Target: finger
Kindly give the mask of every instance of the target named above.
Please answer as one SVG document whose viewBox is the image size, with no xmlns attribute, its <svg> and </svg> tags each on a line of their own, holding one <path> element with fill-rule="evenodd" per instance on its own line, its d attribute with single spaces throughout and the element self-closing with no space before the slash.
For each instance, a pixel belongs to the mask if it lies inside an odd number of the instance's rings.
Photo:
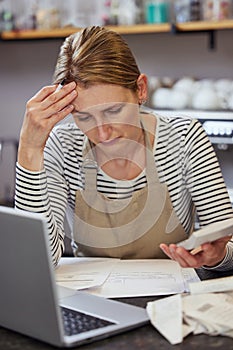
<svg viewBox="0 0 233 350">
<path fill-rule="evenodd" d="M 176 246 L 175 245 L 171 245 L 167 246 L 167 245 L 162 243 L 161 245 L 160 243 L 160 247 L 165 254 L 171 259 L 176 261 L 183 267 L 189 267 L 182 257 L 182 256 L 176 254 L 175 251 Z"/>
<path fill-rule="evenodd" d="M 30 101 L 32 100 L 36 102 L 41 102 L 49 96 L 54 92 L 55 92 L 56 88 L 55 84 L 50 86 L 45 86 L 36 93 L 30 100 Z"/>
<path fill-rule="evenodd" d="M 195 255 L 185 249 L 186 248 L 180 247 L 175 246 L 177 245 L 171 244 L 169 247 L 173 259 L 177 261 L 182 267 L 190 267 L 195 268 L 199 267 L 203 265 L 203 252 L 201 251 Z"/>
<path fill-rule="evenodd" d="M 190 260 L 189 257 L 190 253 L 183 248 L 182 249 L 178 247 L 175 245 L 171 245 L 169 246 L 170 252 L 171 256 L 172 254 L 172 259 L 176 261 L 180 264 L 181 267 L 191 267 L 192 265 L 193 264 L 197 262 L 195 261 L 188 261 Z"/>
<path fill-rule="evenodd" d="M 188 251 L 184 248 L 182 247 L 178 247 L 176 250 L 176 254 L 183 257 L 182 258 L 186 261 L 186 263 L 190 266 L 196 267 L 197 264 L 199 264 L 199 259 L 201 255 L 202 257 L 203 251 L 201 248 L 202 247 L 195 249 L 197 250 L 192 251 Z"/>
<path fill-rule="evenodd" d="M 57 123 L 61 121 L 71 113 L 74 108 L 74 106 L 73 105 L 69 105 L 65 107 L 65 108 L 58 112 L 54 114 L 49 118 L 48 117 L 48 121 L 49 119 L 52 127 Z"/>
<path fill-rule="evenodd" d="M 74 90 L 76 86 L 76 82 L 71 82 L 58 91 L 56 91 L 58 86 L 57 85 L 47 86 L 44 87 L 35 94 L 29 101 L 31 103 L 41 103 L 41 106 L 43 110 L 47 109 L 50 105 L 54 103 L 68 94 L 73 90 Z"/>
<path fill-rule="evenodd" d="M 42 101 L 42 108 L 45 110 L 49 108 L 51 106 L 55 105 L 60 108 L 60 110 L 65 107 L 69 102 L 70 104 L 71 99 L 68 98 L 71 96 L 76 97 L 77 93 L 75 89 L 76 88 L 76 84 L 75 82 L 71 82 L 58 91 L 57 88 L 46 98 Z"/>
<path fill-rule="evenodd" d="M 71 106 L 73 101 L 77 96 L 77 94 L 76 90 L 74 90 L 57 102 L 50 105 L 44 112 L 46 112 L 47 117 L 50 117 L 54 115 L 58 115 L 58 113 L 64 110 L 67 106 Z"/>
<path fill-rule="evenodd" d="M 45 111 L 48 116 L 50 116 L 60 111 L 73 102 L 73 101 L 77 96 L 77 91 L 69 86 L 69 90 L 66 86 L 64 88 L 57 92 L 56 91 L 42 102 L 41 105 L 42 109 Z"/>
<path fill-rule="evenodd" d="M 160 249 L 170 258 L 172 258 L 170 252 L 169 247 L 165 244 L 161 243 L 163 244 L 160 244 Z"/>
</svg>

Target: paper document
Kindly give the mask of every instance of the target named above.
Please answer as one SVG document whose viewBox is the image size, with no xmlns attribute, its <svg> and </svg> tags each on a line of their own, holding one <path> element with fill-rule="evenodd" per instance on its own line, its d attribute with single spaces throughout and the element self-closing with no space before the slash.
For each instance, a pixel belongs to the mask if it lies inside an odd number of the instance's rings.
<svg viewBox="0 0 233 350">
<path fill-rule="evenodd" d="M 102 285 L 105 281 L 111 272 L 116 263 L 120 260 L 119 259 L 105 258 L 73 258 L 61 258 L 61 259 L 55 271 L 56 281 L 59 285 L 78 290 L 92 287 Z"/>
<path fill-rule="evenodd" d="M 194 294 L 190 295 L 186 294 L 179 294 L 147 303 L 146 309 L 152 325 L 172 344 L 176 344 L 181 343 L 184 337 L 191 333 L 196 335 L 202 333 L 207 334 L 212 336 L 221 335 L 233 337 L 233 324 L 232 320 L 233 310 L 233 294 L 228 292 L 222 293 Z"/>
<path fill-rule="evenodd" d="M 151 259 L 129 260 L 124 260 L 109 258 L 96 258 L 91 257 L 87 258 L 62 258 L 58 266 L 55 271 L 56 275 L 56 280 L 59 285 L 74 289 L 85 289 L 90 293 L 105 297 L 130 297 L 156 295 L 164 295 L 182 293 L 188 290 L 188 286 L 190 282 L 196 282 L 200 280 L 194 269 L 188 268 L 182 269 L 177 262 L 166 259 Z"/>
<path fill-rule="evenodd" d="M 233 325 L 232 321 L 233 309 L 233 301 L 231 296 L 226 293 L 209 293 L 207 294 L 202 294 L 188 295 L 183 298 L 183 310 L 185 317 L 186 322 L 189 323 L 190 319 L 192 324 L 194 320 L 197 322 L 198 328 L 197 332 L 194 331 L 194 334 L 199 334 L 202 327 L 202 333 L 210 334 L 215 336 L 220 334 L 232 336 Z"/>
<path fill-rule="evenodd" d="M 165 259 L 141 259 L 137 260 L 120 260 L 113 268 L 111 273 L 103 285 L 96 288 L 89 289 L 88 292 L 97 295 L 110 298 L 117 297 L 117 298 L 124 297 L 148 296 L 155 295 L 166 295 L 184 292 L 185 288 L 184 280 L 181 267 L 177 262 Z"/>
<path fill-rule="evenodd" d="M 153 325 L 172 345 L 176 344 L 181 343 L 183 339 L 182 316 L 182 302 L 181 295 L 177 294 L 169 297 L 152 302 L 148 302 L 146 309 L 151 321 Z"/>
<path fill-rule="evenodd" d="M 225 277 L 207 280 L 199 282 L 193 283 L 189 283 L 189 287 L 191 295 L 192 294 L 196 294 L 205 293 L 216 292 L 233 291 L 233 276 L 229 276 L 231 277 Z"/>
<path fill-rule="evenodd" d="M 200 279 L 196 272 L 194 268 L 182 268 L 182 272 L 184 281 L 185 288 L 184 291 L 186 292 L 190 292 L 190 285 L 200 281 Z"/>
</svg>

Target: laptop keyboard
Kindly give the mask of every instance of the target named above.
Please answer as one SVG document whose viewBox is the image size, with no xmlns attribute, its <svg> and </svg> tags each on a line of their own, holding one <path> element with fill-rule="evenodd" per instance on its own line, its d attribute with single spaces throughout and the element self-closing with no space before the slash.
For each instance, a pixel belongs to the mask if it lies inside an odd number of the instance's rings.
<svg viewBox="0 0 233 350">
<path fill-rule="evenodd" d="M 68 336 L 77 334 L 104 327 L 108 326 L 109 325 L 115 324 L 111 322 L 97 317 L 93 316 L 74 310 L 69 309 L 64 307 L 61 307 L 62 314 L 65 332 L 65 335 L 69 335 Z"/>
</svg>

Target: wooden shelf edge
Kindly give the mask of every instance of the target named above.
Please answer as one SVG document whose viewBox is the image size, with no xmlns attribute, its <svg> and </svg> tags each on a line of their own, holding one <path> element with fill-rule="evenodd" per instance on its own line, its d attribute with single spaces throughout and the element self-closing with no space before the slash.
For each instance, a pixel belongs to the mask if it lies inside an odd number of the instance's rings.
<svg viewBox="0 0 233 350">
<path fill-rule="evenodd" d="M 160 24 L 139 24 L 130 26 L 124 25 L 126 26 L 108 26 L 107 28 L 111 29 L 121 34 L 138 34 L 155 33 L 170 32 L 171 26 L 170 28 L 170 23 L 162 23 Z"/>
<path fill-rule="evenodd" d="M 1 39 L 4 40 L 14 40 L 31 39 L 56 38 L 60 38 L 65 37 L 71 34 L 80 30 L 80 28 L 66 27 L 68 28 L 63 28 L 47 30 L 32 30 L 12 31 L 3 31 L 1 34 Z"/>
<path fill-rule="evenodd" d="M 33 30 L 11 31 L 2 31 L 1 36 L 2 40 L 38 39 L 43 38 L 62 38 L 67 36 L 80 30 L 82 28 L 70 27 L 62 28 L 47 30 Z M 126 26 L 108 26 L 108 28 L 117 32 L 121 34 L 136 34 L 145 33 L 166 32 L 170 32 L 170 23 L 163 23 L 161 24 L 141 24 L 129 26 L 125 25 Z"/>
<path fill-rule="evenodd" d="M 176 26 L 177 30 L 182 31 L 191 31 L 212 30 L 216 30 L 233 29 L 233 20 L 231 19 L 228 20 L 216 21 L 197 21 L 193 22 L 177 23 Z"/>
<path fill-rule="evenodd" d="M 1 40 L 16 40 L 35 39 L 58 38 L 63 38 L 71 34 L 80 30 L 80 28 L 70 27 L 62 28 L 47 30 L 34 30 L 12 31 L 3 31 L 1 34 Z M 171 31 L 171 23 L 162 23 L 160 24 L 139 24 L 130 26 L 108 26 L 108 28 L 113 30 L 121 34 L 136 34 L 159 33 L 165 33 Z M 202 21 L 194 22 L 176 23 L 175 26 L 178 31 L 193 31 L 212 30 L 233 29 L 233 19 L 229 20 L 215 21 Z"/>
</svg>

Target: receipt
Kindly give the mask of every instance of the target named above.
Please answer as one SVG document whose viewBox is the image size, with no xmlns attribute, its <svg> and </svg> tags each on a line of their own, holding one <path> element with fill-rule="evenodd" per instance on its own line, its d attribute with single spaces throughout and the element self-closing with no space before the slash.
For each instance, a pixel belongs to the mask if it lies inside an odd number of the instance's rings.
<svg viewBox="0 0 233 350">
<path fill-rule="evenodd" d="M 233 310 L 233 293 L 205 293 L 201 294 L 179 294 L 147 303 L 147 311 L 152 325 L 172 344 L 177 344 L 182 342 L 184 337 L 191 333 L 195 334 L 193 335 L 204 333 L 212 336 L 221 335 L 233 337 L 233 324 L 232 320 Z"/>
<path fill-rule="evenodd" d="M 189 283 L 189 290 L 191 294 L 196 294 L 207 293 L 216 292 L 233 291 L 233 276 L 229 276 L 231 277 L 216 278 L 216 279 L 207 280 L 199 282 Z"/>
<path fill-rule="evenodd" d="M 176 344 L 181 343 L 183 339 L 182 318 L 182 302 L 181 295 L 177 294 L 163 299 L 157 300 L 153 302 L 148 302 L 146 310 L 154 327 L 172 344 Z"/>
<path fill-rule="evenodd" d="M 212 335 L 224 334 L 227 332 L 231 332 L 233 328 L 232 320 L 233 310 L 233 302 L 232 298 L 225 293 L 207 293 L 209 294 L 188 295 L 183 298 L 183 311 L 186 317 L 196 321 L 203 326 L 203 332 Z"/>
</svg>

